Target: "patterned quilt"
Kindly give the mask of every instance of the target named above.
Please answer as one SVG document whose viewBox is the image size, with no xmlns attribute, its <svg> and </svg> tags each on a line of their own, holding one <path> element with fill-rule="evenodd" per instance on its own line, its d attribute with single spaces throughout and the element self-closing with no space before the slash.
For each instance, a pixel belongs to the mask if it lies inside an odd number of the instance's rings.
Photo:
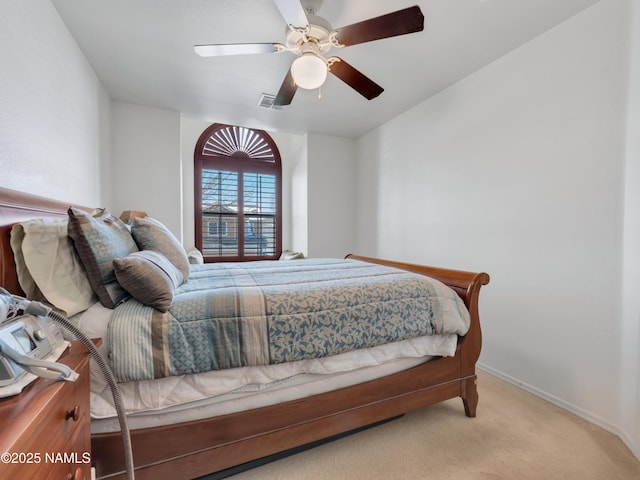
<svg viewBox="0 0 640 480">
<path fill-rule="evenodd" d="M 438 281 L 398 269 L 351 260 L 321 259 L 193 265 L 188 281 L 180 287 L 168 312 L 162 313 L 132 299 L 120 305 L 113 312 L 109 325 L 108 340 L 113 371 L 119 381 L 141 380 L 245 366 L 273 364 L 327 356 L 425 335 L 453 333 L 464 335 L 469 327 L 469 313 L 455 292 Z"/>
</svg>

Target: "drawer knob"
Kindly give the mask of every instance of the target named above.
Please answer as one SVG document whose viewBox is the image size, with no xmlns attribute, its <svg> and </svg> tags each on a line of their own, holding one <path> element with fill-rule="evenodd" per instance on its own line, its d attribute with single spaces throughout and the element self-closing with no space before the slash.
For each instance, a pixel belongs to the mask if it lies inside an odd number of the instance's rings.
<svg viewBox="0 0 640 480">
<path fill-rule="evenodd" d="M 79 405 L 75 405 L 74 408 L 67 411 L 65 416 L 65 420 L 67 420 L 71 419 L 75 422 L 76 420 L 77 422 L 80 417 L 80 409 Z"/>
<path fill-rule="evenodd" d="M 76 472 L 70 473 L 66 476 L 68 480 L 84 480 L 85 478 L 83 474 L 82 469 L 78 467 L 75 471 Z"/>
</svg>

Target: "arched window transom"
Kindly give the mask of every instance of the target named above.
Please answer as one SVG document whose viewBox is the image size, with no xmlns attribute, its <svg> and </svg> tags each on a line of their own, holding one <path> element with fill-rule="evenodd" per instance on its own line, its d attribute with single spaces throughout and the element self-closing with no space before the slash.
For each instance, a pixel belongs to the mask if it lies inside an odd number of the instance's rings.
<svg viewBox="0 0 640 480">
<path fill-rule="evenodd" d="M 208 156 L 221 156 L 225 157 L 242 156 L 255 160 L 270 162 L 275 162 L 275 158 L 273 150 L 271 146 L 260 132 L 243 127 L 235 126 L 225 126 L 212 132 L 203 147 L 202 154 Z"/>
</svg>

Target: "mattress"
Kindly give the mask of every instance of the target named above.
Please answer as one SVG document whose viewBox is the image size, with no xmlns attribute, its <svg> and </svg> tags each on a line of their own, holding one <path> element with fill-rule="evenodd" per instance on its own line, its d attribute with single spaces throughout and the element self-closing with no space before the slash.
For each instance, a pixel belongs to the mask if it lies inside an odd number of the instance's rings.
<svg viewBox="0 0 640 480">
<path fill-rule="evenodd" d="M 411 368 L 437 356 L 454 356 L 457 344 L 457 334 L 419 337 L 319 359 L 312 359 L 275 365 L 243 367 L 149 380 L 119 383 L 130 429 L 144 428 L 190 421 L 274 404 L 353 385 Z M 110 390 L 99 369 L 92 364 L 91 373 L 91 433 L 118 431 L 119 426 Z M 71 319 L 91 338 L 107 338 L 106 331 L 112 311 L 97 303 Z M 110 348 L 104 340 L 100 350 L 106 355 Z"/>
</svg>

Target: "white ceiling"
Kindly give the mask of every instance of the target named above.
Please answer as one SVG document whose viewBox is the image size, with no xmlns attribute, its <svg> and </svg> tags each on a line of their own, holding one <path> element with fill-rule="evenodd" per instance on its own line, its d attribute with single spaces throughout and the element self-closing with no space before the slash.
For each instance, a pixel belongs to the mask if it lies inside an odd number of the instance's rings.
<svg viewBox="0 0 640 480">
<path fill-rule="evenodd" d="M 368 101 L 331 74 L 322 89 L 322 98 L 318 100 L 318 92 L 298 89 L 291 105 L 278 110 L 256 106 L 261 93 L 276 94 L 294 57 L 289 53 L 202 58 L 194 53 L 193 45 L 207 43 L 284 42 L 285 28 L 284 21 L 272 0 L 51 0 L 113 100 L 173 110 L 210 121 L 298 133 L 310 132 L 356 138 L 394 117 L 591 5 L 597 0 L 380 0 L 325 0 L 317 13 L 337 28 L 417 4 L 425 16 L 425 30 L 421 32 L 348 47 L 335 53 L 386 89 L 374 100 Z"/>
</svg>

